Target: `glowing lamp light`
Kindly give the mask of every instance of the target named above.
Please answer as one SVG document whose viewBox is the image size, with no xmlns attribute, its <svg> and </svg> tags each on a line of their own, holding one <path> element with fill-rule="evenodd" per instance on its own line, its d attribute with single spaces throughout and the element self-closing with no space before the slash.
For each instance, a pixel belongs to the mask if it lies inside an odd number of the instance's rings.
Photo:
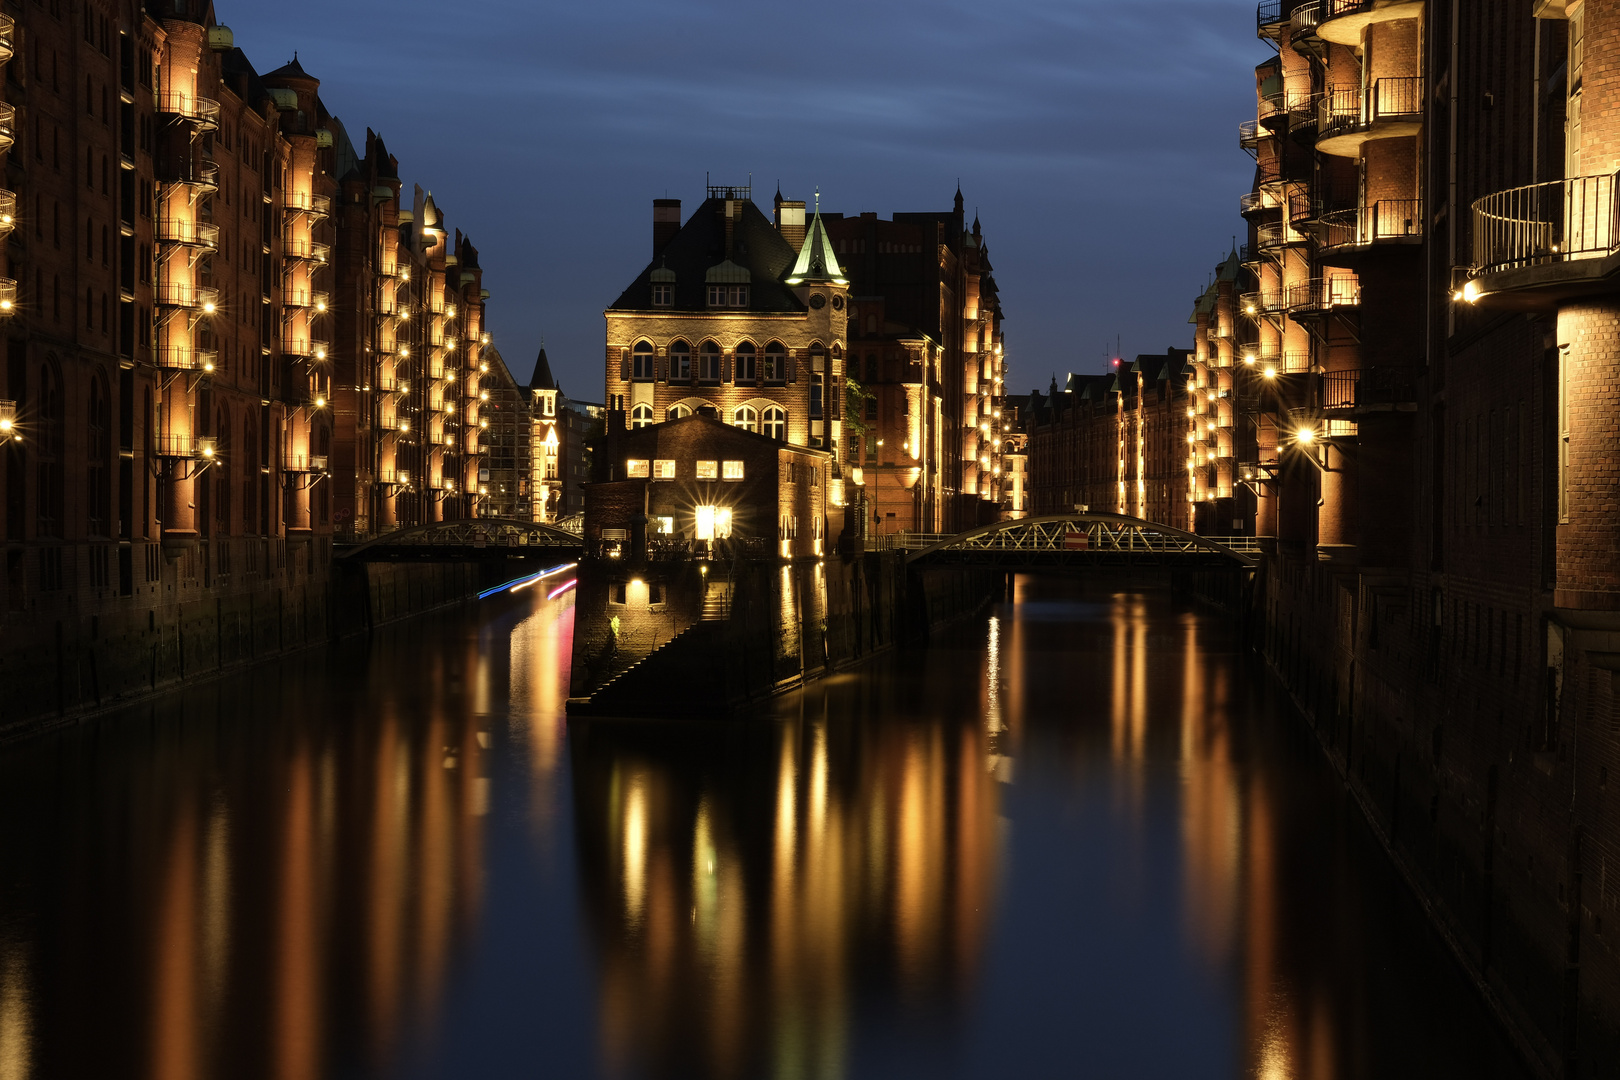
<svg viewBox="0 0 1620 1080">
<path fill-rule="evenodd" d="M 487 401 L 489 397 L 488 391 L 481 391 L 479 396 L 481 401 Z"/>
<path fill-rule="evenodd" d="M 480 419 L 480 428 L 488 428 L 488 423 L 487 419 Z"/>
<path fill-rule="evenodd" d="M 1190 443 L 1196 442 L 1196 435 L 1193 433 L 1189 433 L 1186 440 Z"/>
<path fill-rule="evenodd" d="M 318 396 L 315 400 L 314 405 L 316 409 L 324 408 L 326 405 L 326 399 L 322 396 Z"/>
<path fill-rule="evenodd" d="M 490 341 L 490 336 L 486 333 L 481 336 L 481 343 L 487 345 Z"/>
<path fill-rule="evenodd" d="M 316 301 L 316 311 L 324 313 L 327 306 L 324 300 Z"/>
<path fill-rule="evenodd" d="M 1275 367 L 1268 367 L 1263 372 L 1265 378 L 1270 379 L 1274 379 L 1277 373 Z"/>
<path fill-rule="evenodd" d="M 1254 305 L 1251 304 L 1246 306 L 1246 314 L 1252 315 L 1256 313 L 1256 309 Z"/>
<path fill-rule="evenodd" d="M 210 314 L 214 313 L 216 309 L 215 303 L 211 301 L 205 301 L 202 306 L 205 313 Z"/>
<path fill-rule="evenodd" d="M 1189 417 L 1193 417 L 1197 414 L 1195 408 L 1187 408 L 1187 414 Z"/>
<path fill-rule="evenodd" d="M 487 363 L 480 363 L 479 368 L 480 372 L 487 373 L 489 369 Z"/>
<path fill-rule="evenodd" d="M 202 369 L 206 372 L 212 372 L 214 369 L 214 365 L 212 361 L 205 361 L 203 362 Z"/>
<path fill-rule="evenodd" d="M 325 349 L 321 347 L 317 347 L 314 351 L 314 355 L 315 359 L 325 361 L 327 354 Z"/>
<path fill-rule="evenodd" d="M 1477 303 L 1481 293 L 1477 281 L 1471 279 L 1465 283 L 1461 291 L 1462 300 L 1470 304 Z"/>
<path fill-rule="evenodd" d="M 1315 433 L 1313 429 L 1309 428 L 1300 428 L 1296 434 L 1296 438 L 1299 443 L 1305 445 L 1309 445 L 1314 441 Z"/>
<path fill-rule="evenodd" d="M 210 459 L 214 458 L 217 448 L 216 440 L 212 438 L 200 438 L 198 441 L 198 451 L 200 456 L 205 459 Z"/>
<path fill-rule="evenodd" d="M 399 353 L 402 357 L 408 358 L 410 354 L 409 346 L 400 346 Z"/>
<path fill-rule="evenodd" d="M 0 311 L 9 311 L 13 309 L 13 301 L 8 298 L 4 299 L 0 299 Z"/>
<path fill-rule="evenodd" d="M 409 421 L 401 419 L 398 423 L 398 430 L 401 432 L 409 432 L 410 428 Z"/>
</svg>

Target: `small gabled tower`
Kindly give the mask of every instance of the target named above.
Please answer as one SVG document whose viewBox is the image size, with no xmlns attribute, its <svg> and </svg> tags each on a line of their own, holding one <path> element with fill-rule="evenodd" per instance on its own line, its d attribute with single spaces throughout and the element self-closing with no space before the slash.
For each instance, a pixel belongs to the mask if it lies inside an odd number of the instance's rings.
<svg viewBox="0 0 1620 1080">
<path fill-rule="evenodd" d="M 819 195 L 817 191 L 815 213 L 796 260 L 784 281 L 808 308 L 811 330 L 820 346 L 813 345 L 808 356 L 808 376 L 810 384 L 810 446 L 832 451 L 838 461 L 842 461 L 841 415 L 847 323 L 848 280 L 839 263 L 819 213 Z"/>
</svg>

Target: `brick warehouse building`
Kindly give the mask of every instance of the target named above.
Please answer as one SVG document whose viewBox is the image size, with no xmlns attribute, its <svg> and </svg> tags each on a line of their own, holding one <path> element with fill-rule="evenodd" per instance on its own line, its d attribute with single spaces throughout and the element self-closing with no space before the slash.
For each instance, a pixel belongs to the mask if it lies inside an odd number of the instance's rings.
<svg viewBox="0 0 1620 1080">
<path fill-rule="evenodd" d="M 995 519 L 1001 507 L 1000 404 L 1004 374 L 999 305 L 979 229 L 963 230 L 960 192 L 952 212 L 846 219 L 814 212 L 807 226 L 805 204 L 776 197 L 773 221 L 754 206 L 747 188 L 710 186 L 707 201 L 682 225 L 678 200 L 655 200 L 653 259 L 607 312 L 606 401 L 635 427 L 681 418 L 708 404 L 727 422 L 835 455 L 835 486 L 867 504 L 861 520 L 880 530 L 943 531 Z M 846 417 L 846 375 L 871 382 L 858 424 Z M 846 366 L 858 354 L 859 371 Z M 869 429 L 854 442 L 856 427 Z"/>
<path fill-rule="evenodd" d="M 1607 457 L 1620 431 L 1620 236 L 1612 171 L 1620 156 L 1618 0 L 1484 0 L 1458 5 L 1405 0 L 1267 0 L 1258 6 L 1258 35 L 1276 54 L 1255 69 L 1256 115 L 1239 126 L 1239 146 L 1255 158 L 1255 184 L 1239 199 L 1249 241 L 1222 264 L 1193 307 L 1194 349 L 1156 407 L 1142 357 L 1115 376 L 1079 378 L 1031 398 L 1025 412 L 1036 513 L 1100 505 L 1210 534 L 1253 531 L 1268 552 L 1255 589 L 1261 646 L 1462 959 L 1545 1075 L 1603 1075 L 1620 1067 L 1620 889 L 1608 882 L 1610 856 L 1620 857 L 1620 812 L 1605 791 L 1620 762 L 1620 709 L 1614 674 L 1620 649 L 1620 490 Z M 1306 1018 L 1281 1016 L 1309 1056 Z"/>
<path fill-rule="evenodd" d="M 476 495 L 483 298 L 475 250 L 446 229 L 430 195 L 401 206 L 397 165 L 369 132 L 363 159 L 319 97 L 319 84 L 296 61 L 260 76 L 208 5 L 163 2 L 25 5 L 0 26 L 6 70 L 0 226 L 9 231 L 0 303 L 7 341 L 0 414 L 9 420 L 0 487 L 6 517 L 3 591 L 12 667 L 55 640 L 60 653 L 91 628 L 148 656 L 147 636 L 160 656 L 157 678 L 204 636 L 170 632 L 201 599 L 230 628 L 206 632 L 222 664 L 257 640 L 291 641 L 317 623 L 332 541 L 412 521 L 471 515 Z M 100 694 L 132 673 L 102 670 L 55 695 Z M 249 628 L 268 615 L 290 621 L 277 631 Z"/>
</svg>

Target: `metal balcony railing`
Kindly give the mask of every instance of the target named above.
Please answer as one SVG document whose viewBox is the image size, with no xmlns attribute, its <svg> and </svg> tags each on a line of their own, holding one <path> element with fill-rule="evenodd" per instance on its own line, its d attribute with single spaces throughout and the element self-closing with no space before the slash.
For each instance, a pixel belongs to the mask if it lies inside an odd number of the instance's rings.
<svg viewBox="0 0 1620 1080">
<path fill-rule="evenodd" d="M 1257 156 L 1259 143 L 1262 138 L 1268 137 L 1270 133 L 1260 126 L 1257 120 L 1247 120 L 1240 123 L 1239 130 L 1239 147 L 1252 156 Z"/>
<path fill-rule="evenodd" d="M 283 472 L 296 473 L 315 474 L 324 473 L 328 467 L 329 459 L 327 455 L 300 454 L 288 454 L 283 466 Z"/>
<path fill-rule="evenodd" d="M 1351 409 L 1363 407 L 1414 404 L 1417 400 L 1417 385 L 1421 369 L 1412 367 L 1374 367 L 1362 369 L 1328 372 L 1321 375 L 1321 408 L 1326 409 Z"/>
<path fill-rule="evenodd" d="M 1270 28 L 1275 27 L 1287 21 L 1287 17 L 1283 14 L 1283 5 L 1282 0 L 1260 0 L 1257 6 L 1257 29 L 1262 35 Z"/>
<path fill-rule="evenodd" d="M 1306 243 L 1307 237 L 1296 230 L 1286 221 L 1262 222 L 1256 229 L 1257 244 L 1262 252 L 1284 246 Z"/>
<path fill-rule="evenodd" d="M 305 213 L 317 217 L 325 217 L 330 214 L 331 200 L 327 195 L 308 192 L 287 192 L 284 197 L 283 210 L 288 213 Z"/>
<path fill-rule="evenodd" d="M 1275 210 L 1278 205 L 1274 202 L 1268 202 L 1268 194 L 1258 191 L 1252 191 L 1243 194 L 1240 198 L 1240 213 L 1246 217 L 1252 215 Z"/>
<path fill-rule="evenodd" d="M 152 450 L 155 456 L 162 458 L 180 458 L 189 459 L 203 456 L 204 444 L 213 445 L 214 440 L 194 435 L 154 434 L 152 438 Z"/>
<path fill-rule="evenodd" d="M 1257 115 L 1258 121 L 1263 124 L 1270 120 L 1286 115 L 1287 111 L 1286 96 L 1281 90 L 1261 95 L 1258 102 Z"/>
<path fill-rule="evenodd" d="M 1375 5 L 1376 0 L 1320 0 L 1321 6 L 1321 21 L 1366 11 L 1372 10 Z"/>
<path fill-rule="evenodd" d="M 1403 241 L 1423 235 L 1424 223 L 1421 200 L 1381 200 L 1369 206 L 1333 211 L 1322 215 L 1318 224 L 1320 246 L 1325 252 L 1348 247 L 1369 245 L 1384 241 Z"/>
<path fill-rule="evenodd" d="M 282 290 L 282 302 L 284 307 L 304 309 L 312 309 L 318 313 L 324 313 L 329 307 L 329 293 L 322 291 L 316 291 L 297 289 Z"/>
<path fill-rule="evenodd" d="M 217 364 L 218 354 L 216 350 L 197 349 L 187 346 L 157 348 L 153 351 L 154 362 L 157 367 L 168 370 L 212 372 Z"/>
<path fill-rule="evenodd" d="M 213 313 L 218 303 L 218 292 L 216 288 L 179 283 L 159 282 L 154 289 L 155 302 L 162 306 L 201 310 L 205 313 Z"/>
<path fill-rule="evenodd" d="M 218 251 L 220 228 L 211 223 L 170 219 L 159 219 L 156 225 L 156 238 L 159 242 L 199 248 L 211 251 Z"/>
<path fill-rule="evenodd" d="M 297 335 L 284 335 L 282 341 L 282 351 L 284 355 L 295 357 L 306 357 L 318 361 L 324 361 L 328 356 L 329 342 Z"/>
<path fill-rule="evenodd" d="M 1317 279 L 1290 286 L 1286 292 L 1289 312 L 1324 311 L 1340 307 L 1355 306 L 1360 303 L 1359 282 L 1349 277 L 1342 276 L 1333 278 Z"/>
<path fill-rule="evenodd" d="M 1317 26 L 1320 20 L 1320 4 L 1314 1 L 1302 4 L 1293 10 L 1289 18 L 1289 33 L 1291 42 L 1297 43 L 1315 36 Z"/>
<path fill-rule="evenodd" d="M 1620 173 L 1586 176 L 1509 189 L 1483 197 L 1473 203 L 1473 270 L 1477 274 L 1607 256 L 1620 246 L 1620 218 L 1617 214 L 1616 185 L 1620 178 Z"/>
<path fill-rule="evenodd" d="M 0 15 L 0 64 L 8 63 L 13 57 L 15 37 L 15 21 L 10 15 Z"/>
<path fill-rule="evenodd" d="M 15 226 L 17 209 L 17 198 L 14 192 L 4 189 L 0 189 L 0 239 L 11 232 Z"/>
<path fill-rule="evenodd" d="M 310 240 L 283 237 L 283 254 L 285 258 L 315 262 L 323 265 L 328 261 L 330 253 L 329 245 L 314 242 Z"/>
<path fill-rule="evenodd" d="M 1410 122 L 1421 116 L 1424 110 L 1424 79 L 1420 76 L 1380 78 L 1370 88 L 1348 87 L 1333 87 L 1322 96 L 1319 107 L 1319 137 L 1323 140 L 1338 136 L 1368 131 L 1384 120 Z"/>
<path fill-rule="evenodd" d="M 1282 310 L 1284 306 L 1283 294 L 1279 291 L 1254 291 L 1243 293 L 1240 297 L 1241 310 L 1244 315 L 1253 317 Z"/>
<path fill-rule="evenodd" d="M 166 187 L 173 186 L 186 186 L 198 189 L 198 193 L 218 191 L 218 165 L 211 161 L 182 162 L 173 175 L 164 178 L 160 183 Z"/>
<path fill-rule="evenodd" d="M 1313 367 L 1311 354 L 1307 349 L 1282 352 L 1277 370 L 1284 374 L 1294 374 L 1310 372 Z"/>
<path fill-rule="evenodd" d="M 157 111 L 161 114 L 178 118 L 183 121 L 195 124 L 201 130 L 211 130 L 218 127 L 221 106 L 219 102 L 205 97 L 172 94 L 158 96 Z"/>
<path fill-rule="evenodd" d="M 0 151 L 8 150 L 14 143 L 15 135 L 15 107 L 9 103 L 0 102 Z"/>
</svg>

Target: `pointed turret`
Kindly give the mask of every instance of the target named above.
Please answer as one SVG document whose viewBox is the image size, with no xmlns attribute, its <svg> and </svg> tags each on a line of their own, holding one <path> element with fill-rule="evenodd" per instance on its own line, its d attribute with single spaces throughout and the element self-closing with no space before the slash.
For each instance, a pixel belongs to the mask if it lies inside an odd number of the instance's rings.
<svg viewBox="0 0 1620 1080">
<path fill-rule="evenodd" d="M 535 365 L 534 370 L 528 385 L 529 389 L 537 391 L 542 390 L 557 390 L 558 386 L 552 372 L 545 348 L 542 344 Z"/>
<path fill-rule="evenodd" d="M 837 260 L 819 214 L 819 192 L 816 198 L 816 209 L 813 221 L 807 233 L 796 262 L 786 279 L 786 284 L 792 286 L 815 283 L 847 284 L 847 280 Z"/>
</svg>

